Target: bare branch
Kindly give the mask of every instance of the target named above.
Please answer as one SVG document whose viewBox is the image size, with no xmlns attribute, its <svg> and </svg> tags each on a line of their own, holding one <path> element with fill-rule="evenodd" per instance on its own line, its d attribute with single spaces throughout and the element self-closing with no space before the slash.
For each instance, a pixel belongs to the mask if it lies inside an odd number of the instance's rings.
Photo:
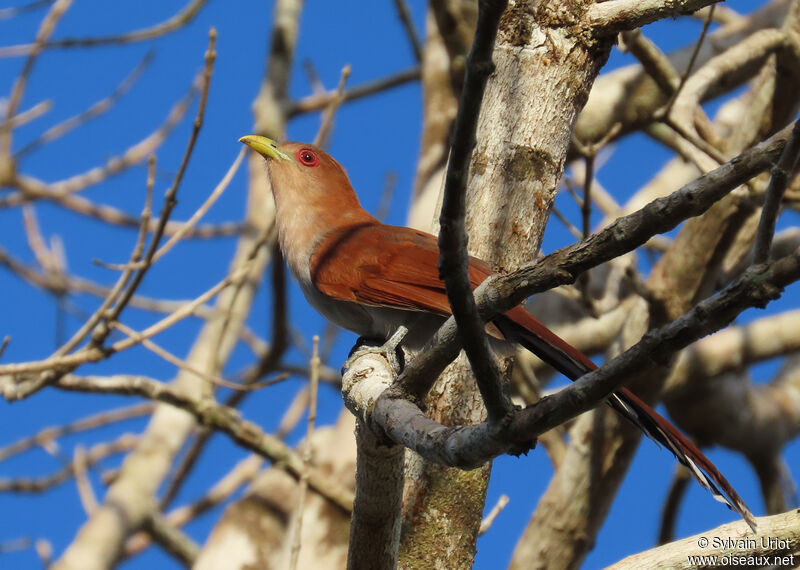
<svg viewBox="0 0 800 570">
<path fill-rule="evenodd" d="M 405 29 L 415 57 L 418 62 L 422 62 L 422 47 L 420 42 L 418 33 L 416 29 L 407 4 L 405 0 L 394 0 L 398 15 Z"/>
<path fill-rule="evenodd" d="M 660 19 L 693 12 L 720 0 L 678 0 L 667 2 L 663 0 L 609 0 L 604 2 L 593 3 L 586 12 L 585 22 L 596 35 L 607 35 L 637 28 Z"/>
<path fill-rule="evenodd" d="M 688 562 L 690 567 L 748 565 L 748 556 L 752 560 L 758 559 L 756 565 L 760 567 L 773 565 L 789 567 L 798 564 L 794 559 L 797 554 L 796 546 L 800 538 L 800 531 L 796 523 L 796 514 L 794 510 L 786 513 L 769 517 L 757 518 L 759 531 L 757 535 L 750 534 L 744 522 L 740 521 L 723 525 L 700 534 L 633 555 L 608 567 L 608 570 L 637 570 L 642 568 L 663 569 L 686 567 L 688 560 L 692 557 L 696 557 L 696 563 Z M 717 556 L 717 562 L 711 561 L 710 556 Z M 733 557 L 736 561 L 730 562 Z"/>
<path fill-rule="evenodd" d="M 312 457 L 312 437 L 316 420 L 317 406 L 317 394 L 320 362 L 319 353 L 319 337 L 315 335 L 313 339 L 313 350 L 310 365 L 311 372 L 310 379 L 308 413 L 306 439 L 303 448 L 303 468 L 300 480 L 296 513 L 292 531 L 293 537 L 290 553 L 289 570 L 296 570 L 300 552 L 304 512 L 308 485 L 308 479 L 311 471 Z"/>
<path fill-rule="evenodd" d="M 225 434 L 237 445 L 259 454 L 284 469 L 294 477 L 299 479 L 302 474 L 303 466 L 302 458 L 283 442 L 278 439 L 263 432 L 258 425 L 242 418 L 236 410 L 215 403 L 209 399 L 194 397 L 183 393 L 175 388 L 147 378 L 135 376 L 87 377 L 68 375 L 60 379 L 56 385 L 60 388 L 71 391 L 105 394 L 134 395 L 166 403 L 191 413 L 199 423 Z M 313 471 L 309 476 L 309 487 L 330 500 L 333 505 L 345 511 L 352 510 L 352 494 L 323 475 Z"/>
<path fill-rule="evenodd" d="M 351 73 L 351 65 L 345 65 L 341 71 L 339 83 L 337 87 L 335 96 L 324 109 L 322 121 L 314 140 L 312 143 L 318 146 L 326 146 L 332 127 L 335 114 L 344 99 L 345 85 Z"/>
<path fill-rule="evenodd" d="M 473 45 L 468 57 L 463 90 L 455 123 L 439 221 L 440 231 L 438 242 L 440 251 L 439 272 L 445 284 L 448 300 L 458 327 L 460 337 L 474 373 L 491 422 L 499 422 L 513 406 L 503 386 L 500 369 L 491 349 L 475 304 L 469 274 L 468 238 L 465 227 L 466 205 L 466 188 L 480 110 L 487 80 L 494 67 L 492 55 L 500 19 L 507 6 L 507 1 L 479 2 L 478 24 Z"/>
<path fill-rule="evenodd" d="M 114 90 L 109 96 L 97 102 L 84 112 L 69 118 L 51 127 L 41 135 L 14 153 L 17 160 L 40 147 L 58 139 L 73 130 L 108 111 L 123 96 L 128 92 L 152 61 L 154 52 L 150 51 L 145 56 L 130 73 Z"/>
<path fill-rule="evenodd" d="M 522 443 L 534 441 L 537 436 L 598 405 L 621 385 L 665 362 L 677 351 L 700 338 L 727 325 L 746 308 L 765 306 L 768 301 L 777 298 L 784 286 L 800 279 L 800 248 L 793 254 L 768 265 L 756 266 L 724 290 L 700 303 L 682 317 L 663 327 L 651 330 L 640 341 L 617 357 L 558 392 L 546 397 L 520 411 L 510 413 L 504 429 L 498 429 L 489 423 L 447 428 L 427 417 L 415 404 L 393 395 L 391 389 L 386 390 L 386 378 L 392 378 L 391 370 L 380 357 L 361 358 L 347 371 L 344 380 L 347 407 L 383 432 L 392 440 L 418 453 L 428 460 L 454 467 L 474 468 L 500 454 L 517 451 Z M 373 371 L 382 371 L 374 378 Z"/>
<path fill-rule="evenodd" d="M 14 83 L 5 111 L 5 120 L 0 131 L 0 180 L 6 179 L 13 170 L 11 163 L 11 119 L 15 116 L 21 101 L 24 90 L 37 58 L 50 36 L 53 32 L 57 23 L 72 3 L 72 0 L 56 0 L 41 23 L 34 43 L 30 47 L 30 52 L 21 72 Z"/>
<path fill-rule="evenodd" d="M 419 66 L 396 73 L 388 77 L 368 82 L 345 91 L 341 97 L 343 103 L 352 101 L 372 95 L 419 79 L 421 72 Z M 314 94 L 306 97 L 292 104 L 288 110 L 288 118 L 292 118 L 300 114 L 321 110 L 328 106 L 333 99 L 337 98 L 336 89 L 322 94 Z"/>
<path fill-rule="evenodd" d="M 10 19 L 27 12 L 34 11 L 46 6 L 52 4 L 54 0 L 32 0 L 30 3 L 15 7 L 0 9 L 0 20 Z"/>
<path fill-rule="evenodd" d="M 85 469 L 110 456 L 129 451 L 135 446 L 138 440 L 138 436 L 131 434 L 124 434 L 112 442 L 96 444 L 87 451 L 83 451 L 83 456 L 78 462 L 68 461 L 64 467 L 51 475 L 36 478 L 0 479 L 0 492 L 31 493 L 40 493 L 48 490 L 67 481 L 76 474 L 76 470 Z"/>
<path fill-rule="evenodd" d="M 484 534 L 488 531 L 495 520 L 509 502 L 509 497 L 505 494 L 500 496 L 496 504 L 482 522 L 479 531 L 479 536 Z"/>
<path fill-rule="evenodd" d="M 792 134 L 783 150 L 780 158 L 773 168 L 770 182 L 766 192 L 765 201 L 753 250 L 753 264 L 765 263 L 768 259 L 778 215 L 781 201 L 789 179 L 797 163 L 800 152 L 800 120 L 795 125 Z"/>
<path fill-rule="evenodd" d="M 193 0 L 177 13 L 165 21 L 151 27 L 119 35 L 83 38 L 67 38 L 47 43 L 45 47 L 52 48 L 93 47 L 117 44 L 124 44 L 153 39 L 181 28 L 191 21 L 205 4 L 207 0 Z M 0 57 L 14 57 L 31 53 L 35 46 L 31 44 L 24 44 L 0 48 Z"/>
<path fill-rule="evenodd" d="M 151 134 L 119 155 L 109 159 L 102 165 L 60 181 L 48 183 L 23 174 L 16 175 L 9 185 L 19 187 L 19 192 L 10 193 L 0 199 L 0 208 L 15 206 L 26 202 L 39 199 L 58 200 L 103 181 L 144 160 L 157 149 L 184 115 L 195 95 L 195 90 L 191 89 L 183 99 L 174 105 L 164 122 Z"/>
<path fill-rule="evenodd" d="M 787 127 L 769 139 L 683 187 L 669 196 L 655 200 L 637 212 L 618 219 L 612 224 L 580 243 L 558 251 L 505 276 L 494 278 L 477 289 L 475 293 L 485 319 L 509 310 L 532 294 L 572 282 L 585 270 L 632 250 L 646 242 L 653 235 L 671 230 L 686 218 L 702 214 L 722 197 L 759 172 L 769 167 L 779 155 L 792 128 Z M 398 380 L 411 393 L 423 397 L 430 387 L 431 382 L 458 353 L 459 347 L 454 319 L 450 318 L 429 342 L 426 348 L 439 344 L 438 350 L 425 350 L 410 362 Z M 526 286 L 515 289 L 523 281 Z M 485 302 L 491 297 L 492 303 Z"/>
<path fill-rule="evenodd" d="M 198 557 L 200 550 L 200 546 L 196 543 L 187 535 L 171 524 L 159 513 L 152 513 L 144 523 L 144 527 L 154 542 L 160 545 L 164 550 L 175 558 L 182 564 L 187 567 L 191 567 L 193 563 Z"/>
<path fill-rule="evenodd" d="M 155 407 L 151 402 L 126 407 L 102 412 L 62 426 L 55 426 L 42 429 L 34 435 L 15 442 L 0 449 L 0 462 L 36 446 L 44 446 L 60 437 L 106 426 L 113 423 L 150 414 Z"/>
</svg>

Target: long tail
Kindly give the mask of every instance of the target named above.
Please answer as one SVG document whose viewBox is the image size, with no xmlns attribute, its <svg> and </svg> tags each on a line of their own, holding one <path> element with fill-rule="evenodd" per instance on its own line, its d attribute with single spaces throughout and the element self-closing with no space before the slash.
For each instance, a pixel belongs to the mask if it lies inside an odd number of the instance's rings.
<svg viewBox="0 0 800 570">
<path fill-rule="evenodd" d="M 730 484 L 708 458 L 673 425 L 625 387 L 609 396 L 607 402 L 612 408 L 639 428 L 650 439 L 666 447 L 684 465 L 688 468 L 699 483 L 713 494 L 714 498 L 725 504 L 732 510 L 739 513 L 753 531 L 757 533 L 755 520 L 749 509 Z M 520 306 L 494 321 L 505 337 L 517 342 L 573 381 L 585 374 L 598 368 L 589 358 L 556 335 Z"/>
</svg>

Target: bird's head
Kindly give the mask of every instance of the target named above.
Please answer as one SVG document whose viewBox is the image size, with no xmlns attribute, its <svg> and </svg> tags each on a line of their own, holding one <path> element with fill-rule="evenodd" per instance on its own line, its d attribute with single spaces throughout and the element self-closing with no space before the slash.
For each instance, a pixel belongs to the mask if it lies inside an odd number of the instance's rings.
<svg viewBox="0 0 800 570">
<path fill-rule="evenodd" d="M 306 143 L 290 142 L 278 143 L 266 137 L 255 135 L 248 135 L 239 139 L 266 159 L 270 181 L 277 199 L 283 195 L 291 195 L 293 200 L 347 202 L 353 199 L 357 200 L 344 168 L 326 152 L 314 145 Z"/>
<path fill-rule="evenodd" d="M 276 219 L 282 248 L 294 274 L 300 278 L 308 273 L 308 259 L 319 238 L 340 228 L 375 221 L 361 206 L 344 169 L 326 152 L 311 144 L 291 142 L 279 143 L 263 136 L 249 135 L 238 139 L 265 158 L 276 207 Z"/>
</svg>

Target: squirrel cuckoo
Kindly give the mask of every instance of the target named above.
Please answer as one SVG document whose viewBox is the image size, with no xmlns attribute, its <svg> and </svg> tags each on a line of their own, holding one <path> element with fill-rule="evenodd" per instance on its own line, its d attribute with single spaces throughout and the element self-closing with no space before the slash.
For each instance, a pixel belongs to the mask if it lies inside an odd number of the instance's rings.
<svg viewBox="0 0 800 570">
<path fill-rule="evenodd" d="M 419 350 L 451 313 L 444 286 L 438 275 L 439 250 L 435 236 L 417 230 L 383 224 L 362 208 L 342 166 L 328 154 L 312 144 L 289 142 L 279 144 L 263 136 L 249 135 L 239 139 L 265 158 L 276 207 L 276 219 L 282 251 L 308 302 L 327 319 L 364 337 L 388 339 L 401 324 L 409 330 L 402 343 L 412 351 Z M 715 498 L 739 513 L 755 532 L 754 519 L 748 508 L 725 478 L 703 453 L 671 424 L 626 388 L 621 388 L 606 400 L 613 409 L 632 422 L 649 438 L 665 446 Z M 597 367 L 589 358 L 553 333 L 520 306 L 492 320 L 494 334 L 521 345 L 573 381 Z M 473 257 L 470 261 L 469 274 L 473 290 L 492 273 L 487 263 Z"/>
</svg>

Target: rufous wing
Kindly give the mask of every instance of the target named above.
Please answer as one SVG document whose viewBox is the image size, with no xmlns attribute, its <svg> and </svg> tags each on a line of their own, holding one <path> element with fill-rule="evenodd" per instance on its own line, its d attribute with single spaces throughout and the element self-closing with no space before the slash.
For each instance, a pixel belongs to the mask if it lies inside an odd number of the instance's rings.
<svg viewBox="0 0 800 570">
<path fill-rule="evenodd" d="M 434 235 L 408 228 L 372 223 L 366 223 L 341 229 L 327 236 L 316 248 L 310 260 L 311 280 L 324 295 L 340 300 L 357 302 L 368 305 L 389 307 L 447 315 L 451 313 L 443 282 L 439 279 L 438 268 L 439 249 Z M 474 289 L 492 272 L 485 263 L 473 258 L 469 270 L 470 280 Z"/>
</svg>

